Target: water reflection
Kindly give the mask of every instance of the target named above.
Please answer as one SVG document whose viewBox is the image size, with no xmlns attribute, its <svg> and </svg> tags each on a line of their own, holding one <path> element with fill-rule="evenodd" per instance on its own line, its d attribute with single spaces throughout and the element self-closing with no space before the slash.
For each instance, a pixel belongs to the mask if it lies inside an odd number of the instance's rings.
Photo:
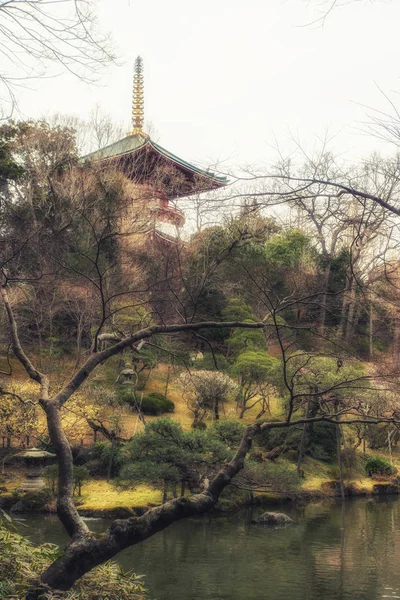
<svg viewBox="0 0 400 600">
<path fill-rule="evenodd" d="M 151 597 L 160 600 L 345 600 L 374 600 L 386 598 L 400 598 L 400 502 L 396 497 L 381 500 L 369 499 L 349 500 L 344 504 L 334 501 L 326 501 L 298 508 L 290 507 L 284 509 L 296 521 L 296 525 L 282 529 L 273 529 L 254 526 L 249 521 L 263 509 L 243 510 L 234 515 L 191 519 L 174 525 L 138 546 L 124 551 L 118 558 L 124 568 L 145 574 Z M 51 517 L 29 516 L 23 531 L 35 542 L 51 541 L 62 545 L 66 538 L 57 520 Z M 91 521 L 89 525 L 93 531 L 103 531 L 109 524 L 105 521 Z"/>
</svg>

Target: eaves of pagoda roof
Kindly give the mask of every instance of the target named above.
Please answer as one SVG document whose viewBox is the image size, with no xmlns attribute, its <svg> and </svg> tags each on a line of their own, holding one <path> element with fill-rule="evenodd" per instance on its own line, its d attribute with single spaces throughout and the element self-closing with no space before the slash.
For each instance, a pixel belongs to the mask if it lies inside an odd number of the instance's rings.
<svg viewBox="0 0 400 600">
<path fill-rule="evenodd" d="M 150 137 L 145 134 L 140 133 L 131 135 L 87 155 L 81 159 L 105 162 L 128 158 L 130 154 L 132 156 L 144 150 L 152 152 L 166 160 L 172 164 L 186 175 L 191 177 L 195 176 L 207 179 L 210 182 L 209 189 L 215 189 L 227 185 L 228 181 L 227 176 L 220 176 L 211 171 L 202 169 L 192 164 L 185 161 L 153 141 Z"/>
</svg>

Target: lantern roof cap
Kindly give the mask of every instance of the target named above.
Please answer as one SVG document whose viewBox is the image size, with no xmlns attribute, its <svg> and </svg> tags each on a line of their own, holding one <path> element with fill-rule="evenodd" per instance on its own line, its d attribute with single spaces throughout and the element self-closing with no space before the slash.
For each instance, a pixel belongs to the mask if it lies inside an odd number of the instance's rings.
<svg viewBox="0 0 400 600">
<path fill-rule="evenodd" d="M 57 455 L 56 454 L 45 451 L 35 447 L 29 449 L 25 451 L 20 452 L 14 456 L 24 458 L 45 458 L 54 457 Z"/>
</svg>

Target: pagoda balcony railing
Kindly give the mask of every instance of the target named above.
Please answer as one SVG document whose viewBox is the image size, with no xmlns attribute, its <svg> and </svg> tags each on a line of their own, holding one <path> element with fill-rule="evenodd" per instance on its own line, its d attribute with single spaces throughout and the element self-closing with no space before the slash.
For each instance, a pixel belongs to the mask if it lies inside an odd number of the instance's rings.
<svg viewBox="0 0 400 600">
<path fill-rule="evenodd" d="M 158 208 L 157 208 L 152 211 L 154 215 L 158 220 L 166 222 L 171 222 L 180 227 L 184 226 L 185 221 L 185 217 L 184 212 L 174 206 L 170 206 L 164 203 Z"/>
</svg>

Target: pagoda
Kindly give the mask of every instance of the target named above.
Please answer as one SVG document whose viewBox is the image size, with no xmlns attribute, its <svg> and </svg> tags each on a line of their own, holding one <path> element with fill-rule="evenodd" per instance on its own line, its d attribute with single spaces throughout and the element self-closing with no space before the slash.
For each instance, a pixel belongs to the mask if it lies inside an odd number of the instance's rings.
<svg viewBox="0 0 400 600">
<path fill-rule="evenodd" d="M 204 170 L 185 161 L 156 143 L 144 131 L 144 94 L 143 61 L 140 56 L 135 59 L 132 110 L 132 131 L 124 138 L 83 157 L 100 163 L 102 167 L 116 169 L 124 174 L 135 186 L 140 188 L 151 215 L 153 224 L 152 233 L 167 240 L 175 240 L 178 230 L 185 224 L 185 215 L 173 203 L 177 199 L 218 189 L 227 184 L 227 179 L 208 170 Z"/>
</svg>

